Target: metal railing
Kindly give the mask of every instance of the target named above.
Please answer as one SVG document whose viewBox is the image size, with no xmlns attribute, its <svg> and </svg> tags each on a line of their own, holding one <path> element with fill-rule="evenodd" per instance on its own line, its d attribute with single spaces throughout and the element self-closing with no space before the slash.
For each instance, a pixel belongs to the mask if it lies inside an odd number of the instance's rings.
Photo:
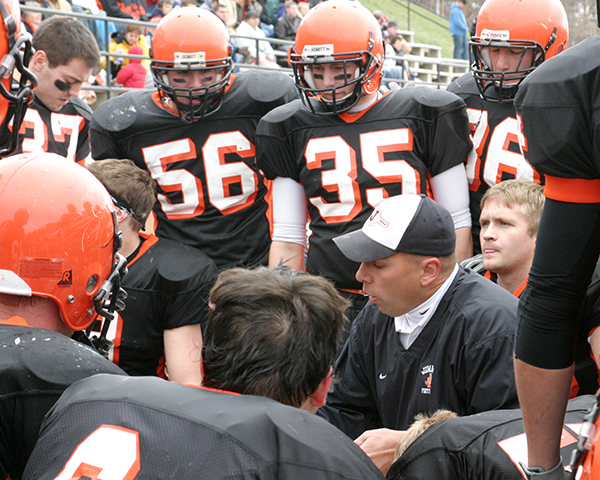
<svg viewBox="0 0 600 480">
<path fill-rule="evenodd" d="M 147 29 L 147 35 L 151 38 L 151 33 L 156 24 L 148 22 L 138 21 L 93 14 L 74 12 L 66 12 L 24 5 L 20 5 L 23 11 L 29 11 L 40 12 L 46 15 L 57 15 L 70 16 L 83 20 L 103 22 L 103 29 L 106 45 L 100 45 L 100 54 L 105 59 L 106 71 L 103 85 L 86 85 L 83 89 L 98 92 L 105 92 L 107 99 L 130 89 L 117 85 L 112 77 L 110 57 L 114 57 L 146 59 L 150 57 L 121 53 L 117 54 L 109 52 L 107 46 L 110 42 L 110 36 L 111 30 L 109 22 L 116 24 L 135 24 Z M 424 78 L 419 79 L 419 84 L 429 85 L 436 88 L 444 88 L 451 81 L 464 73 L 462 70 L 452 75 L 452 70 L 458 60 L 410 55 L 405 55 L 401 57 L 394 57 L 399 61 L 406 60 L 420 66 L 414 69 L 418 79 L 421 74 Z M 291 68 L 285 67 L 287 63 L 287 51 L 277 49 L 277 46 L 291 47 L 294 42 L 272 38 L 260 38 L 241 36 L 233 34 L 234 43 L 236 38 L 250 39 L 256 41 L 256 51 L 258 56 L 260 51 L 260 42 L 267 41 L 273 45 L 278 61 L 282 66 L 281 71 L 292 74 Z M 245 69 L 256 68 L 265 70 L 270 68 L 262 67 L 256 58 L 256 64 L 238 63 L 234 64 L 237 69 Z M 458 66 L 464 67 L 468 64 L 464 61 L 458 61 L 464 63 Z"/>
</svg>

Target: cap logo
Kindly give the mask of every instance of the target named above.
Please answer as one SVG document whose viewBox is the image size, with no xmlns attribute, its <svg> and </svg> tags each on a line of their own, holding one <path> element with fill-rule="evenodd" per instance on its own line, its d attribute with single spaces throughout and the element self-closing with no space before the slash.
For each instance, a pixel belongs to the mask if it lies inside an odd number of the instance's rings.
<svg viewBox="0 0 600 480">
<path fill-rule="evenodd" d="M 510 39 L 510 30 L 497 30 L 483 29 L 480 36 L 481 40 L 491 41 L 508 42 Z"/>
<path fill-rule="evenodd" d="M 193 64 L 193 67 L 200 68 L 206 68 L 206 52 L 193 52 L 189 53 L 185 52 L 174 52 L 174 68 L 187 68 L 191 65 L 188 64 Z"/>
<path fill-rule="evenodd" d="M 305 60 L 309 60 L 313 57 L 323 57 L 323 60 L 333 61 L 334 49 L 334 44 L 326 44 L 324 45 L 305 45 L 302 52 L 302 58 Z"/>
<path fill-rule="evenodd" d="M 369 218 L 369 223 L 372 225 L 378 225 L 382 227 L 383 228 L 387 228 L 389 225 L 389 221 L 385 220 L 381 215 L 381 211 L 377 208 L 371 215 Z"/>
</svg>

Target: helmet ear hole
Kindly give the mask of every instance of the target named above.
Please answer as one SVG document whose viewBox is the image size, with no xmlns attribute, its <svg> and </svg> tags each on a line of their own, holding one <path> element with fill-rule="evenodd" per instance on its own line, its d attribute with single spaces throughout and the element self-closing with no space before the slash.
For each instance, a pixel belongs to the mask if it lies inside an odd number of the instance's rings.
<svg viewBox="0 0 600 480">
<path fill-rule="evenodd" d="M 93 274 L 88 280 L 86 286 L 86 293 L 88 294 L 92 294 L 96 288 L 98 283 L 98 279 L 97 275 Z"/>
</svg>

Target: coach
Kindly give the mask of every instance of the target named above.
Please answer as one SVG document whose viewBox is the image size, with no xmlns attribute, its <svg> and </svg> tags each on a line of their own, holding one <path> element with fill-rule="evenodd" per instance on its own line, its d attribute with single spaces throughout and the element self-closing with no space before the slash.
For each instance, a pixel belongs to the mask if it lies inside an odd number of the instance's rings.
<svg viewBox="0 0 600 480">
<path fill-rule="evenodd" d="M 356 441 L 385 474 L 390 465 L 398 439 L 416 414 L 443 408 L 451 410 L 462 416 L 499 408 L 516 408 L 518 404 L 513 370 L 513 339 L 515 334 L 517 300 L 505 290 L 477 274 L 458 265 L 456 259 L 454 226 L 449 212 L 430 198 L 416 195 L 401 195 L 384 200 L 360 229 L 333 239 L 346 257 L 361 263 L 356 276 L 369 296 L 369 302 L 356 319 L 337 366 L 340 382 L 335 385 L 320 413 Z"/>
</svg>

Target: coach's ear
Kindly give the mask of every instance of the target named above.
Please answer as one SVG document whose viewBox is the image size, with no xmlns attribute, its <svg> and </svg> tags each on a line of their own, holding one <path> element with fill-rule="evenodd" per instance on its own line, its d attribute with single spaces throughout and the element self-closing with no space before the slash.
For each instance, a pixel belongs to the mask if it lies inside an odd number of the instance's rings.
<svg viewBox="0 0 600 480">
<path fill-rule="evenodd" d="M 316 411 L 326 403 L 327 394 L 332 380 L 333 372 L 333 367 L 330 367 L 326 375 L 320 383 L 315 392 L 308 397 L 308 398 L 300 408 L 311 412 L 312 413 L 316 413 Z"/>
</svg>

